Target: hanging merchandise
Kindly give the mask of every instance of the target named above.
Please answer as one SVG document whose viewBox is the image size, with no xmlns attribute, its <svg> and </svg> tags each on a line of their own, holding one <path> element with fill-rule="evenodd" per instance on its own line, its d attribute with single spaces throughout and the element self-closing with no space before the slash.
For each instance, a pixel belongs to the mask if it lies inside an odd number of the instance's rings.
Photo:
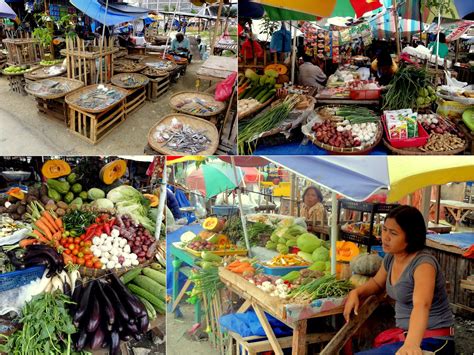
<svg viewBox="0 0 474 355">
<path fill-rule="evenodd" d="M 270 49 L 272 52 L 283 53 L 287 53 L 291 51 L 291 31 L 287 30 L 284 23 L 282 23 L 280 30 L 274 32 L 272 36 L 270 45 Z"/>
<path fill-rule="evenodd" d="M 332 43 L 332 53 L 333 63 L 337 63 L 340 61 L 339 46 L 339 32 L 333 32 Z"/>
</svg>

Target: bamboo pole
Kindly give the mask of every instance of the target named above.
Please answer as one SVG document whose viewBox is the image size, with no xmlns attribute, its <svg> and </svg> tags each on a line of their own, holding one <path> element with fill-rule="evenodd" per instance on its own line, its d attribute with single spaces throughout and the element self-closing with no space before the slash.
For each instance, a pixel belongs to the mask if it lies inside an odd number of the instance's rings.
<svg viewBox="0 0 474 355">
<path fill-rule="evenodd" d="M 220 0 L 219 2 L 219 6 L 217 15 L 216 26 L 214 27 L 214 31 L 212 41 L 212 45 L 210 53 L 214 53 L 214 48 L 216 40 L 218 23 L 220 22 L 222 10 L 223 4 L 223 0 Z"/>
<path fill-rule="evenodd" d="M 397 53 L 397 57 L 400 57 L 400 42 L 399 23 L 399 18 L 397 0 L 393 0 L 394 12 L 394 17 L 396 33 L 396 43 Z"/>
</svg>

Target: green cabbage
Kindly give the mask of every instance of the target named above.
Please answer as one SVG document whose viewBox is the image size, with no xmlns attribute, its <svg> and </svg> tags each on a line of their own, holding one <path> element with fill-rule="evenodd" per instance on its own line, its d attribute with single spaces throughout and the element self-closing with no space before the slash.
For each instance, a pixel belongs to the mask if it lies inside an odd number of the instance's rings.
<svg viewBox="0 0 474 355">
<path fill-rule="evenodd" d="M 308 269 L 315 271 L 325 272 L 325 267 L 326 266 L 324 261 L 317 261 L 313 263 Z"/>
<path fill-rule="evenodd" d="M 315 249 L 321 246 L 322 242 L 322 240 L 321 240 L 314 235 L 310 233 L 305 233 L 300 235 L 297 239 L 297 245 L 300 250 L 308 253 L 312 253 Z"/>
<path fill-rule="evenodd" d="M 114 203 L 111 201 L 105 198 L 100 198 L 92 202 L 92 206 L 99 209 L 113 209 L 114 207 Z"/>
<path fill-rule="evenodd" d="M 313 259 L 314 262 L 320 261 L 325 262 L 330 260 L 329 257 L 329 250 L 322 246 L 318 247 L 320 248 L 315 249 L 312 255 Z M 324 266 L 323 271 L 325 268 Z"/>
</svg>

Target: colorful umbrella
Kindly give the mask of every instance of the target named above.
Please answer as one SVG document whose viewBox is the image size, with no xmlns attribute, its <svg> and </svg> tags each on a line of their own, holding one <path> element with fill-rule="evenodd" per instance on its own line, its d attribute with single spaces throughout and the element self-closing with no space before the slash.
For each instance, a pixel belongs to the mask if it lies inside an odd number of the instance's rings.
<svg viewBox="0 0 474 355">
<path fill-rule="evenodd" d="M 14 19 L 18 16 L 15 13 L 11 8 L 4 0 L 0 0 L 0 18 L 5 18 Z"/>
<path fill-rule="evenodd" d="M 215 166 L 207 164 L 203 164 L 200 168 L 191 172 L 186 179 L 186 186 L 191 190 L 198 190 L 208 199 L 219 194 L 220 193 L 229 190 L 235 189 L 240 183 L 242 181 L 243 175 L 242 171 L 239 168 L 237 172 L 238 177 L 236 182 L 234 171 L 230 165 Z"/>
<path fill-rule="evenodd" d="M 318 17 L 360 17 L 367 12 L 374 10 L 382 6 L 379 0 L 327 0 L 323 1 L 305 0 L 298 0 L 290 2 L 286 0 L 255 0 L 255 2 L 262 4 L 268 16 L 273 20 L 303 20 L 314 21 Z"/>
</svg>

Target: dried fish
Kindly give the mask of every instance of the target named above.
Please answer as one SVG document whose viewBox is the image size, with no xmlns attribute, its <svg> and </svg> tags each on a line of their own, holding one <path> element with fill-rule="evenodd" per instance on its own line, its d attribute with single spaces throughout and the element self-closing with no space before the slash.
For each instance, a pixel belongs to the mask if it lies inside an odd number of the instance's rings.
<svg viewBox="0 0 474 355">
<path fill-rule="evenodd" d="M 111 105 L 123 99 L 124 95 L 123 93 L 114 89 L 100 85 L 95 89 L 90 91 L 80 96 L 75 102 L 75 104 L 81 107 L 86 108 L 100 109 Z"/>
<path fill-rule="evenodd" d="M 164 146 L 179 152 L 196 154 L 205 150 L 208 148 L 211 141 L 206 134 L 208 130 L 197 131 L 188 125 L 184 124 L 177 120 L 173 119 L 171 125 L 159 125 L 154 133 L 155 140 L 160 143 L 165 143 Z"/>
</svg>

